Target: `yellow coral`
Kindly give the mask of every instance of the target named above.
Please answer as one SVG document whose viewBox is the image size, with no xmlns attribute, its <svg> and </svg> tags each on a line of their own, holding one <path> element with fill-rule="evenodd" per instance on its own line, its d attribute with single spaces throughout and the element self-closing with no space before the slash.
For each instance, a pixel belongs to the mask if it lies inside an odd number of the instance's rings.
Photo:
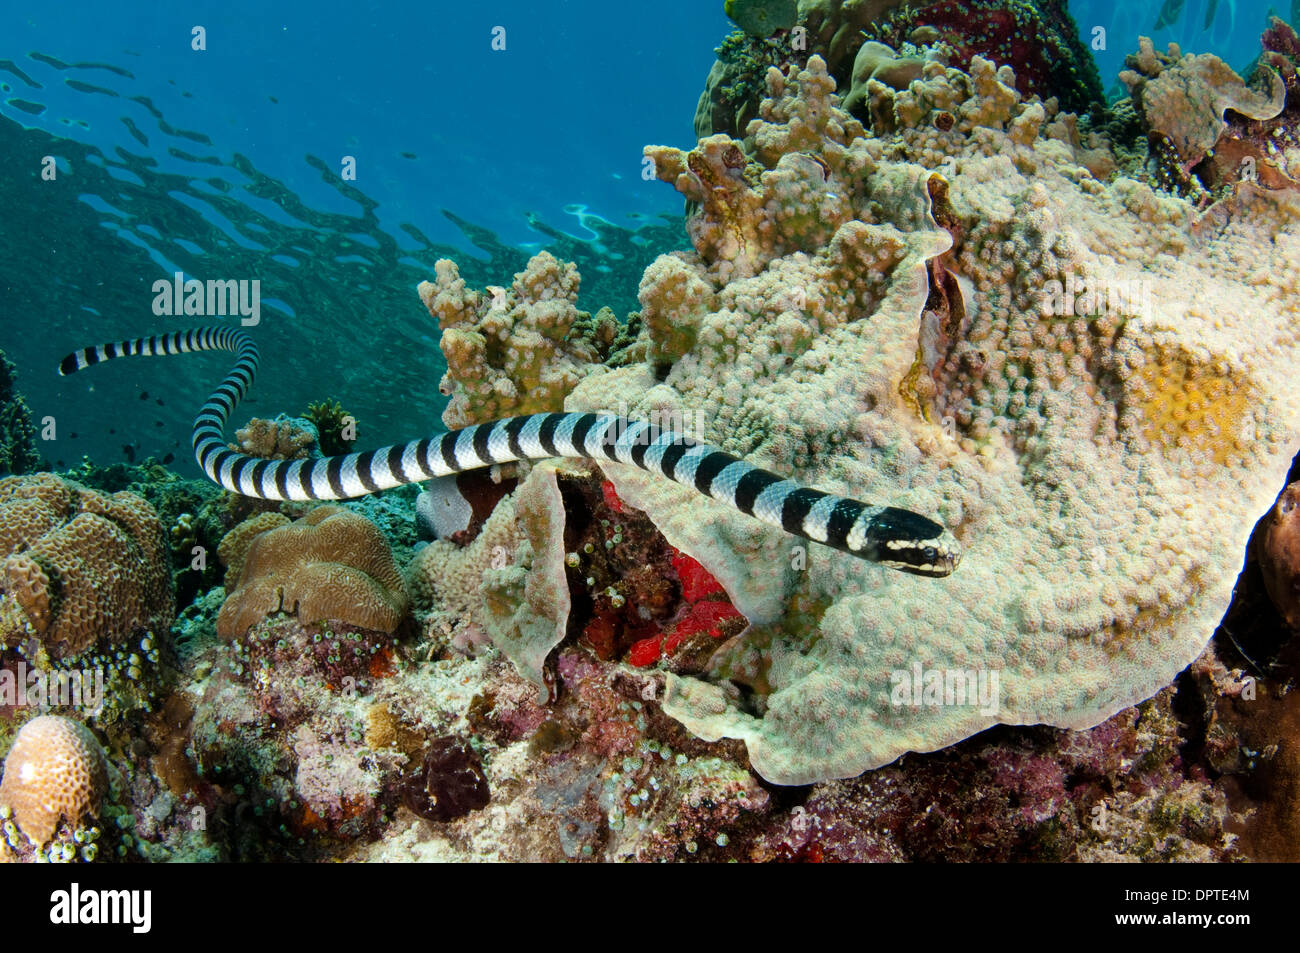
<svg viewBox="0 0 1300 953">
<path fill-rule="evenodd" d="M 1242 458 L 1254 436 L 1254 426 L 1250 411 L 1259 398 L 1249 383 L 1218 373 L 1212 368 L 1199 367 L 1184 359 L 1164 358 L 1141 368 L 1132 384 L 1134 398 L 1145 422 L 1143 433 L 1147 439 L 1167 449 L 1178 447 L 1207 454 L 1218 466 L 1234 463 Z M 1250 428 L 1249 436 L 1242 431 L 1248 423 Z"/>
</svg>

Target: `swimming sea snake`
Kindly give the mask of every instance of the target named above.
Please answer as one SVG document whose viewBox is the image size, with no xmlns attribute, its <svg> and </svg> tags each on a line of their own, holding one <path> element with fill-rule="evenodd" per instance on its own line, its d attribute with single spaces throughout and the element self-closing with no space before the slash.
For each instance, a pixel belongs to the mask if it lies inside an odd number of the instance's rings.
<svg viewBox="0 0 1300 953">
<path fill-rule="evenodd" d="M 218 349 L 237 353 L 237 363 L 199 411 L 194 423 L 192 441 L 197 463 L 210 479 L 236 494 L 275 500 L 320 500 L 358 497 L 396 486 L 511 461 L 571 457 L 627 463 L 694 489 L 771 525 L 895 569 L 926 576 L 946 576 L 957 567 L 961 546 L 941 525 L 908 510 L 866 504 L 799 485 L 699 441 L 640 421 L 605 413 L 544 413 L 507 418 L 373 451 L 306 460 L 272 461 L 229 450 L 222 437 L 227 418 L 252 384 L 260 360 L 254 340 L 239 328 L 204 327 L 175 333 L 90 347 L 64 357 L 59 369 L 64 376 L 104 361 L 123 357 L 170 355 Z"/>
</svg>

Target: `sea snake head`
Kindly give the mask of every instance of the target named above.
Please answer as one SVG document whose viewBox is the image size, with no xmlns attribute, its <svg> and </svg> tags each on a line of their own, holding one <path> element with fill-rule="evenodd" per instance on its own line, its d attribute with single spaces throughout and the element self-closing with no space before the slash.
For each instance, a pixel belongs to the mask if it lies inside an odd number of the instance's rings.
<svg viewBox="0 0 1300 953">
<path fill-rule="evenodd" d="M 849 535 L 847 542 L 849 550 L 873 560 L 886 567 L 927 577 L 943 577 L 951 574 L 957 567 L 962 555 L 961 545 L 952 534 L 940 525 L 913 512 L 892 507 L 870 507 L 862 512 Z"/>
</svg>

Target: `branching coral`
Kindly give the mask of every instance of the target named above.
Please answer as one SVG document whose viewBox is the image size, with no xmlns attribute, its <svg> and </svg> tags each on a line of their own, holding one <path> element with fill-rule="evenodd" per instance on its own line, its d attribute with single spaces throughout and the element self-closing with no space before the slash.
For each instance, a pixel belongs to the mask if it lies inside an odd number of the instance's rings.
<svg viewBox="0 0 1300 953">
<path fill-rule="evenodd" d="M 443 391 L 452 398 L 442 417 L 447 427 L 455 428 L 513 415 L 560 410 L 564 397 L 600 358 L 594 342 L 571 333 L 579 320 L 590 317 L 575 307 L 580 279 L 575 265 L 561 263 L 544 251 L 533 258 L 523 272 L 517 274 L 510 289 L 490 288 L 484 293 L 467 289 L 455 263 L 445 259 L 437 261 L 435 282 L 422 282 L 418 292 L 432 315 L 437 318 L 442 331 L 441 346 L 449 368 L 442 382 Z"/>
<path fill-rule="evenodd" d="M 236 431 L 237 443 L 229 444 L 230 448 L 264 459 L 281 460 L 303 459 L 313 455 L 318 448 L 319 441 L 315 426 L 309 420 L 281 415 L 272 420 L 253 418 L 242 428 Z"/>
</svg>

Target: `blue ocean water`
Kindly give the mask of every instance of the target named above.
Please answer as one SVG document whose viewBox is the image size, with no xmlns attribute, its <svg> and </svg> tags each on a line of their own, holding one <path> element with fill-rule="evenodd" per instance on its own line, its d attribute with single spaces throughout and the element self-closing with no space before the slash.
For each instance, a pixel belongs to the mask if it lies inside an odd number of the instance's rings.
<svg viewBox="0 0 1300 953">
<path fill-rule="evenodd" d="M 470 282 L 504 281 L 542 246 L 579 261 L 584 277 L 582 307 L 633 309 L 639 270 L 660 251 L 686 243 L 674 192 L 641 177 L 641 148 L 648 142 L 688 143 L 695 103 L 717 41 L 730 29 L 720 7 L 684 0 L 662 4 L 652 17 L 597 3 L 359 4 L 329 15 L 316 4 L 240 2 L 177 6 L 83 3 L 7 8 L 0 21 L 0 150 L 8 169 L 0 219 L 0 346 L 20 368 L 20 385 L 39 418 L 51 413 L 64 424 L 58 460 L 71 466 L 83 452 L 103 461 L 173 452 L 184 465 L 191 417 L 222 358 L 181 367 L 137 366 L 94 380 L 60 380 L 53 371 L 60 353 L 89 340 L 153 333 L 179 324 L 151 313 L 151 282 L 181 270 L 187 277 L 260 278 L 264 315 L 258 338 L 270 360 L 245 410 L 270 415 L 329 395 L 343 399 L 375 441 L 440 430 L 438 329 L 413 292 L 438 257 L 454 256 Z M 60 173 L 52 183 L 38 175 L 44 155 L 54 156 Z M 355 179 L 342 179 L 345 156 L 355 159 Z M 194 27 L 204 28 L 206 50 L 194 50 Z"/>
<path fill-rule="evenodd" d="M 210 355 L 176 366 L 144 362 L 103 375 L 59 379 L 53 369 L 62 353 L 85 343 L 166 331 L 192 322 L 154 315 L 151 283 L 164 276 L 261 280 L 264 371 L 238 418 L 301 411 L 309 401 L 337 397 L 362 423 L 364 444 L 403 440 L 440 429 L 442 364 L 436 327 L 413 292 L 438 257 L 455 257 L 470 284 L 503 283 L 540 247 L 577 262 L 583 273 L 582 307 L 632 310 L 640 271 L 657 253 L 686 245 L 678 195 L 640 174 L 643 144 L 692 144 L 692 115 L 716 46 L 732 28 L 718 1 L 666 0 L 651 7 L 593 2 L 363 3 L 332 11 L 314 3 L 237 3 L 8 5 L 0 21 L 0 150 L 8 173 L 0 185 L 0 346 L 19 367 L 21 387 L 38 419 L 53 415 L 62 429 L 50 462 L 71 467 L 84 453 L 101 462 L 174 454 L 178 469 L 197 475 L 187 451 L 191 416 L 226 359 Z M 1107 87 L 1141 32 L 1191 50 L 1213 50 L 1242 70 L 1253 58 L 1270 4 L 1261 0 L 1174 0 L 1161 4 L 1082 0 L 1070 4 L 1086 43 L 1091 39 Z M 59 171 L 52 182 L 39 174 L 48 155 Z"/>
</svg>

